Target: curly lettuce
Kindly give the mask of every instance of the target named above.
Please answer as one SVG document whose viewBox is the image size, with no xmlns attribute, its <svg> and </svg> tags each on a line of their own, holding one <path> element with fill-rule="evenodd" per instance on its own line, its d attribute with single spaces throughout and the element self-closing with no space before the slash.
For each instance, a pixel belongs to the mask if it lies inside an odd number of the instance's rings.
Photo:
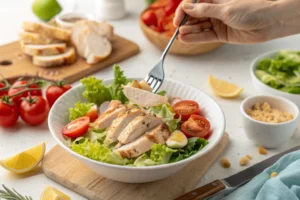
<svg viewBox="0 0 300 200">
<path fill-rule="evenodd" d="M 172 109 L 172 108 L 169 103 L 165 103 L 157 106 L 153 106 L 148 108 L 148 112 L 156 115 L 162 117 L 168 126 L 170 131 L 171 132 L 175 131 L 178 127 L 180 122 L 180 119 L 176 119 L 174 118 L 175 114 Z"/>
<path fill-rule="evenodd" d="M 130 81 L 131 80 L 127 79 L 123 72 L 118 65 L 114 65 L 113 67 L 114 71 L 114 80 L 112 84 L 108 85 L 104 85 L 102 80 L 96 78 L 92 76 L 82 79 L 81 82 L 85 87 L 83 94 L 84 97 L 88 102 L 97 104 L 99 107 L 103 102 L 107 101 L 114 100 L 119 100 L 124 103 L 128 100 L 127 99 L 123 93 L 122 89 L 122 85 L 127 85 Z"/>
<path fill-rule="evenodd" d="M 188 139 L 188 143 L 184 148 L 180 149 L 173 153 L 169 161 L 170 163 L 174 162 L 178 162 L 179 161 L 187 158 L 193 155 L 198 152 L 208 144 L 208 141 L 202 138 L 194 137 Z"/>
<path fill-rule="evenodd" d="M 127 165 L 132 164 L 132 161 L 125 158 L 123 158 L 118 154 L 113 151 L 108 147 L 103 144 L 101 144 L 97 141 L 93 142 L 86 138 L 83 138 L 83 139 L 72 142 L 71 147 L 71 149 L 79 154 L 89 158 L 95 160 L 107 163 L 119 165 Z"/>
<path fill-rule="evenodd" d="M 69 111 L 69 120 L 72 121 L 78 118 L 86 115 L 89 111 L 95 104 L 93 103 L 84 103 L 78 102 L 76 103 L 74 108 L 70 108 Z"/>
<path fill-rule="evenodd" d="M 153 145 L 150 152 L 148 153 L 143 154 L 135 160 L 134 164 L 132 165 L 137 166 L 150 166 L 164 164 L 168 163 L 173 153 L 177 151 L 177 150 L 170 148 L 165 145 L 160 144 L 157 144 Z"/>
<path fill-rule="evenodd" d="M 271 87 L 287 93 L 300 94 L 300 51 L 283 50 L 278 53 L 277 58 L 269 58 L 262 60 L 258 63 L 257 68 L 255 72 L 256 76 L 264 83 Z"/>
</svg>

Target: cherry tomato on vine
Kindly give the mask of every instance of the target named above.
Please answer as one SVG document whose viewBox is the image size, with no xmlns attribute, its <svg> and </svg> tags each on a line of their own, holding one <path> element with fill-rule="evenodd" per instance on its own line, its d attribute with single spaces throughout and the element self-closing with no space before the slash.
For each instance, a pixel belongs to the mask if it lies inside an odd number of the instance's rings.
<svg viewBox="0 0 300 200">
<path fill-rule="evenodd" d="M 52 106 L 59 97 L 67 91 L 73 87 L 69 84 L 64 84 L 63 82 L 59 82 L 55 85 L 52 85 L 47 88 L 46 93 L 46 97 L 49 103 L 50 107 Z"/>
<path fill-rule="evenodd" d="M 3 96 L 0 100 L 0 126 L 3 127 L 10 127 L 16 124 L 17 121 L 19 116 L 19 109 L 17 105 L 6 96 Z"/>
</svg>

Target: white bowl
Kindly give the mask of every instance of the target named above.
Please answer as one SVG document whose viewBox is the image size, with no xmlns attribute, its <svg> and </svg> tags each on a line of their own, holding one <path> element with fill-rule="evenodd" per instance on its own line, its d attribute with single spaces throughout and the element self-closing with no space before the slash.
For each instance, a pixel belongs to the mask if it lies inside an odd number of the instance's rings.
<svg viewBox="0 0 300 200">
<path fill-rule="evenodd" d="M 283 92 L 273 88 L 265 84 L 255 76 L 255 71 L 259 62 L 267 58 L 276 58 L 280 50 L 276 50 L 274 51 L 268 52 L 258 57 L 252 62 L 251 66 L 250 71 L 252 82 L 256 90 L 262 94 L 262 95 L 267 94 L 279 96 L 281 96 L 288 99 L 292 101 L 299 107 L 300 107 L 300 95 Z"/>
<path fill-rule="evenodd" d="M 299 108 L 292 102 L 286 99 L 281 97 L 269 96 L 254 96 L 246 99 L 241 103 L 240 109 L 243 116 L 243 124 L 244 130 L 248 138 L 258 145 L 263 146 L 267 148 L 274 148 L 278 147 L 289 140 L 292 136 L 296 128 L 299 115 Z M 255 120 L 250 117 L 246 112 L 246 110 L 252 107 L 256 103 L 263 103 L 265 102 L 269 103 L 272 107 L 292 114 L 294 118 L 290 121 L 284 122 L 285 123 L 272 124 Z"/>
<path fill-rule="evenodd" d="M 210 143 L 197 153 L 194 155 L 184 160 L 174 163 L 155 166 L 143 167 L 138 167 L 120 166 L 96 161 L 78 154 L 69 148 L 61 132 L 62 128 L 69 122 L 68 117 L 68 111 L 71 106 L 72 108 L 77 101 L 85 101 L 82 95 L 84 88 L 82 85 L 77 86 L 68 91 L 57 100 L 51 109 L 48 120 L 49 128 L 51 133 L 61 147 L 65 149 L 66 151 L 80 160 L 88 167 L 95 172 L 106 178 L 122 182 L 133 183 L 138 183 L 149 182 L 165 178 L 171 176 L 194 160 L 199 158 L 207 153 L 218 144 L 224 133 L 225 125 L 225 120 L 224 115 L 219 105 L 207 95 L 195 88 L 179 82 L 171 80 L 165 80 L 161 89 L 166 90 L 168 95 L 173 96 L 179 96 L 184 99 L 191 99 L 199 103 L 203 115 L 210 121 L 211 125 L 212 133 L 208 140 Z M 110 84 L 114 80 L 108 80 L 103 82 L 106 84 Z"/>
<path fill-rule="evenodd" d="M 95 19 L 93 15 L 85 13 L 69 12 L 70 13 L 65 13 L 58 15 L 55 17 L 55 21 L 57 24 L 59 26 L 63 28 L 69 29 L 72 28 L 74 23 L 70 22 L 64 21 L 64 19 L 75 18 L 79 18 L 93 20 Z"/>
</svg>

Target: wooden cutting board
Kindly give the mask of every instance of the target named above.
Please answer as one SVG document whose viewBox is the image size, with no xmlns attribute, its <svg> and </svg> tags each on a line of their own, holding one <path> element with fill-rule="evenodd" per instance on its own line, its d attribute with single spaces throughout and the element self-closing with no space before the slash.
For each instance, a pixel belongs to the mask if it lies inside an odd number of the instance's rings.
<svg viewBox="0 0 300 200">
<path fill-rule="evenodd" d="M 0 73 L 7 79 L 13 79 L 25 76 L 29 76 L 29 77 L 38 75 L 45 79 L 52 80 L 65 80 L 71 83 L 75 81 L 91 74 L 105 67 L 111 66 L 138 53 L 140 48 L 133 42 L 116 35 L 112 38 L 112 43 L 113 49 L 112 54 L 105 60 L 99 63 L 94 65 L 90 65 L 85 62 L 84 59 L 78 57 L 77 61 L 73 64 L 64 66 L 49 68 L 44 68 L 33 65 L 30 57 L 25 55 L 22 51 L 20 45 L 18 41 L 2 46 L 0 46 Z"/>
<path fill-rule="evenodd" d="M 81 195 L 91 200 L 153 200 L 171 200 L 194 189 L 211 166 L 224 151 L 228 143 L 229 137 L 226 132 L 218 145 L 206 155 L 188 165 L 188 166 L 176 174 L 168 178 L 150 183 L 138 184 L 134 184 L 122 183 L 106 179 L 93 172 L 82 164 L 81 162 L 57 145 L 48 152 L 44 158 L 42 165 L 43 170 L 46 176 L 55 181 Z"/>
</svg>

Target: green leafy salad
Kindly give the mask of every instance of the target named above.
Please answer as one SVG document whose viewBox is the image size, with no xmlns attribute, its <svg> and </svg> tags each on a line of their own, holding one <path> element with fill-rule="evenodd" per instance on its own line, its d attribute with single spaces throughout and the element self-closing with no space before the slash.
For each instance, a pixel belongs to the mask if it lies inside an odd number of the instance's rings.
<svg viewBox="0 0 300 200">
<path fill-rule="evenodd" d="M 63 128 L 62 133 L 68 142 L 70 148 L 79 154 L 94 160 L 111 164 L 131 166 L 151 166 L 177 162 L 187 158 L 200 151 L 209 142 L 205 139 L 210 131 L 210 126 L 208 121 L 200 115 L 199 105 L 195 102 L 191 105 L 192 100 L 188 100 L 188 103 L 184 100 L 178 102 L 174 105 L 170 104 L 166 96 L 166 91 L 162 91 L 156 94 L 152 93 L 150 86 L 144 83 L 130 80 L 125 77 L 119 66 L 114 65 L 114 80 L 112 84 L 108 85 L 104 85 L 102 81 L 92 76 L 82 79 L 81 82 L 85 89 L 82 95 L 86 100 L 86 102 L 78 102 L 71 108 L 69 108 L 69 118 L 70 122 Z M 131 99 L 124 90 L 124 86 L 135 92 L 135 97 L 141 93 L 148 98 L 155 99 L 159 102 L 154 105 L 145 106 L 144 101 L 140 104 Z M 107 108 L 101 112 L 101 107 L 107 104 Z"/>
<path fill-rule="evenodd" d="M 285 92 L 295 94 L 300 94 L 300 51 L 281 50 L 275 59 L 268 58 L 261 61 L 258 65 L 255 72 L 256 76 L 264 83 L 275 89 Z"/>
</svg>

